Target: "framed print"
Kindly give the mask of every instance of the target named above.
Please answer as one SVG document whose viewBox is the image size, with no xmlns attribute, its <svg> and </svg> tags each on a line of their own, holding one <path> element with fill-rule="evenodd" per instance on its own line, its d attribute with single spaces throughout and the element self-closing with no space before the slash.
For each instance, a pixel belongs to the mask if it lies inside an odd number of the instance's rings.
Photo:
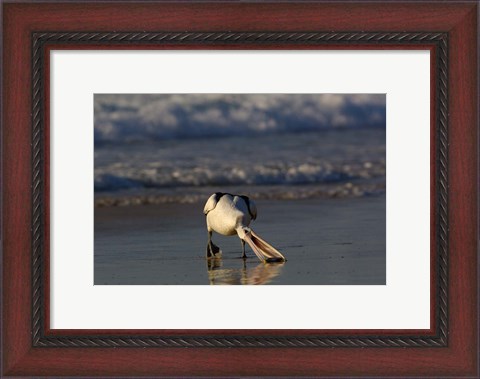
<svg viewBox="0 0 480 379">
<path fill-rule="evenodd" d="M 477 290 L 478 196 L 478 97 L 477 34 L 478 2 L 354 3 L 231 3 L 133 2 L 2 3 L 4 24 L 2 113 L 2 374 L 6 376 L 373 376 L 478 377 L 478 295 Z"/>
</svg>

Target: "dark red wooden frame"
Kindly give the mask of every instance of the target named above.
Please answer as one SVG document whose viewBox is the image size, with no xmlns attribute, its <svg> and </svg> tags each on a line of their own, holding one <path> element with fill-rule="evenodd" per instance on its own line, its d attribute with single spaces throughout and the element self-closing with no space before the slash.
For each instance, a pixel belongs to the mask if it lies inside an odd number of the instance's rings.
<svg viewBox="0 0 480 379">
<path fill-rule="evenodd" d="M 476 38 L 478 5 L 472 2 L 451 4 L 443 3 L 407 4 L 396 3 L 382 4 L 341 3 L 333 4 L 184 4 L 126 3 L 4 4 L 3 107 L 2 169 L 3 197 L 3 302 L 2 351 L 4 375 L 150 375 L 290 375 L 318 375 L 474 376 L 478 375 L 477 274 L 477 178 L 478 146 L 477 42 Z M 449 318 L 449 345 L 441 348 L 409 348 L 329 349 L 313 348 L 163 349 L 41 348 L 32 346 L 31 329 L 31 213 L 31 33 L 35 31 L 90 31 L 139 30 L 255 31 L 352 30 L 377 31 L 435 31 L 448 32 L 450 45 L 449 84 L 449 165 L 450 245 Z M 69 331 L 53 332 L 46 328 L 45 333 L 73 333 Z M 185 330 L 170 333 L 186 334 Z M 138 331 L 123 332 L 134 334 Z"/>
</svg>

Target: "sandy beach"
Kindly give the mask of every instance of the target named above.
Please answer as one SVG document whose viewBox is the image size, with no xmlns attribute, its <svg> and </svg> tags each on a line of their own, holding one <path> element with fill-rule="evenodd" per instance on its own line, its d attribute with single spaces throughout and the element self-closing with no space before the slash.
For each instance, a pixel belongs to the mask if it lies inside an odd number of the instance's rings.
<svg viewBox="0 0 480 379">
<path fill-rule="evenodd" d="M 250 225 L 258 234 L 277 248 L 286 256 L 287 262 L 283 264 L 262 264 L 247 246 L 247 260 L 241 259 L 241 245 L 238 237 L 225 237 L 214 234 L 213 241 L 223 250 L 223 258 L 219 260 L 205 260 L 205 253 L 207 237 L 202 203 L 186 204 L 169 204 L 95 208 L 94 285 L 205 285 L 214 284 L 331 285 L 383 285 L 386 281 L 386 211 L 385 194 L 358 198 L 319 198 L 299 200 L 264 200 L 257 202 L 259 218 Z"/>
</svg>

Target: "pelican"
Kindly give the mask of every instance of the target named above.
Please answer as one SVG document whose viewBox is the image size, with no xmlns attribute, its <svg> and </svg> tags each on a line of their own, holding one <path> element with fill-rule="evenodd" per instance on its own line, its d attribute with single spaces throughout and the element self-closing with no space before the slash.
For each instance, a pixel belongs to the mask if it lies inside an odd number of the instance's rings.
<svg viewBox="0 0 480 379">
<path fill-rule="evenodd" d="M 212 242 L 212 233 L 213 231 L 226 236 L 236 235 L 240 238 L 242 246 L 242 258 L 246 259 L 245 246 L 245 242 L 247 242 L 259 259 L 264 263 L 275 262 L 284 262 L 286 260 L 282 254 L 272 246 L 258 236 L 249 226 L 252 220 L 255 220 L 257 216 L 257 211 L 255 203 L 246 196 L 218 192 L 211 195 L 207 201 L 204 208 L 208 233 L 208 240 L 206 254 L 207 258 L 220 258 L 222 253 L 219 247 Z"/>
</svg>

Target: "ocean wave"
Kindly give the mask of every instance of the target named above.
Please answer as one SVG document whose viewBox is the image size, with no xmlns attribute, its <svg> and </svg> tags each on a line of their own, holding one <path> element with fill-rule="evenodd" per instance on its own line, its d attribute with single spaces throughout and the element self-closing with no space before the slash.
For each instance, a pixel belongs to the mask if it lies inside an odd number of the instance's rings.
<svg viewBox="0 0 480 379">
<path fill-rule="evenodd" d="M 350 197 L 365 196 L 384 191 L 386 170 L 385 129 L 343 129 L 312 133 L 301 133 L 285 135 L 269 135 L 254 137 L 236 137 L 217 139 L 197 139 L 158 141 L 123 144 L 110 144 L 95 147 L 94 174 L 95 202 L 98 206 L 193 202 L 205 201 L 211 193 L 219 192 L 243 193 L 257 198 L 274 199 L 289 199 L 319 197 Z"/>
<path fill-rule="evenodd" d="M 155 140 L 273 134 L 339 128 L 385 127 L 386 117 L 386 97 L 382 94 L 171 94 L 94 94 L 94 136 L 96 144 Z"/>
<path fill-rule="evenodd" d="M 314 163 L 303 163 L 295 165 L 286 163 L 244 165 L 217 165 L 213 167 L 203 167 L 199 166 L 185 167 L 162 165 L 148 165 L 142 168 L 118 164 L 114 166 L 95 170 L 94 188 L 96 192 L 113 191 L 140 188 L 205 187 L 220 186 L 291 185 L 320 184 L 345 182 L 360 178 L 365 179 L 385 176 L 385 164 L 381 162 L 369 162 L 334 165 L 330 163 L 320 162 Z"/>
</svg>

